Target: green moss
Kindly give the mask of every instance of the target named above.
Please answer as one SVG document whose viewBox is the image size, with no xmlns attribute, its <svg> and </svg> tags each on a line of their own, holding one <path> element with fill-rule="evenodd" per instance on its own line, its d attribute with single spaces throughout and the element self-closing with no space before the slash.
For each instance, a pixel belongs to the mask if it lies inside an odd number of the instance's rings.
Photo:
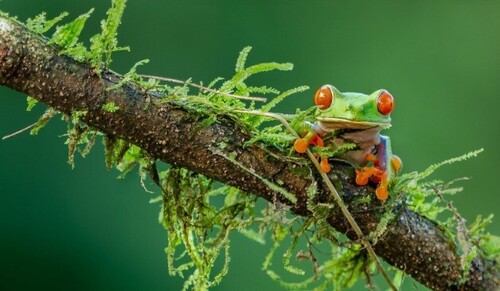
<svg viewBox="0 0 500 291">
<path fill-rule="evenodd" d="M 289 207 L 276 203 L 269 203 L 261 214 L 255 211 L 256 198 L 235 188 L 221 185 L 203 175 L 181 168 L 170 167 L 163 171 L 157 171 L 157 163 L 144 149 L 110 135 L 105 135 L 81 122 L 80 118 L 87 112 L 75 112 L 64 118 L 67 123 L 68 162 L 74 167 L 74 156 L 78 151 L 85 157 L 94 145 L 97 137 L 103 135 L 106 167 L 120 170 L 119 179 L 137 167 L 141 183 L 147 192 L 145 180 L 149 177 L 160 189 L 161 194 L 150 201 L 161 204 L 159 220 L 167 231 L 168 243 L 166 250 L 169 274 L 185 278 L 184 289 L 204 290 L 217 285 L 228 272 L 229 260 L 230 233 L 237 231 L 261 244 L 271 237 L 272 245 L 262 267 L 270 277 L 286 288 L 305 289 L 349 288 L 360 278 L 374 274 L 374 265 L 359 244 L 344 244 L 345 237 L 331 228 L 326 219 L 334 208 L 331 204 L 321 204 L 316 201 L 317 184 L 313 183 L 307 189 L 307 205 L 311 215 L 306 220 L 287 218 Z M 136 63 L 110 91 L 130 83 L 136 83 L 143 91 L 152 91 L 163 97 L 150 102 L 165 103 L 183 108 L 202 120 L 192 134 L 217 122 L 221 116 L 230 117 L 253 134 L 245 146 L 259 144 L 286 153 L 290 159 L 296 158 L 291 146 L 296 137 L 271 117 L 238 113 L 234 110 L 254 110 L 265 113 L 290 96 L 307 90 L 308 86 L 300 86 L 282 92 L 268 85 L 251 86 L 246 83 L 255 74 L 275 70 L 287 71 L 293 68 L 293 64 L 270 62 L 247 66 L 247 59 L 252 47 L 245 47 L 237 58 L 234 75 L 230 79 L 216 78 L 207 87 L 216 91 L 201 90 L 194 93 L 190 92 L 191 79 L 180 86 L 169 86 L 154 78 L 144 77 L 136 73 L 138 66 L 148 63 L 148 59 Z M 469 270 L 472 259 L 479 253 L 498 265 L 498 238 L 485 232 L 485 228 L 491 218 L 477 220 L 467 229 L 442 195 L 456 193 L 459 189 L 440 181 L 425 181 L 438 167 L 478 155 L 477 151 L 433 166 L 420 173 L 414 172 L 395 178 L 390 187 L 391 193 L 407 193 L 408 203 L 411 209 L 439 223 L 449 235 L 450 242 L 462 247 L 464 275 Z M 79 41 L 79 37 L 92 10 L 57 28 L 49 42 L 60 47 L 62 53 L 91 64 L 98 73 L 111 65 L 113 51 L 129 50 L 118 46 L 117 33 L 125 6 L 126 0 L 112 0 L 112 5 L 101 25 L 102 32 L 92 37 L 89 50 Z M 296 196 L 282 187 L 282 181 L 275 182 L 258 175 L 221 151 L 229 146 L 222 141 L 213 151 L 259 179 L 293 204 L 297 202 Z M 48 21 L 43 13 L 28 22 L 27 27 L 36 33 L 46 33 L 68 14 L 64 13 Z M 305 121 L 313 121 L 315 107 L 282 117 L 297 131 L 302 131 Z M 282 269 L 297 276 L 300 281 L 296 283 L 285 282 L 272 266 L 273 258 L 288 240 L 288 246 L 282 255 Z M 242 96 L 257 94 L 274 96 L 273 100 L 257 109 L 257 103 L 244 101 L 228 96 L 229 92 Z M 375 231 L 367 236 L 375 244 L 395 216 L 390 210 L 381 218 Z M 347 144 L 337 148 L 330 147 L 313 149 L 318 155 L 333 157 L 351 149 L 356 145 Z M 36 134 L 58 111 L 49 108 L 32 129 L 32 134 Z M 319 260 L 316 246 L 324 243 L 329 247 L 331 257 Z M 108 102 L 101 107 L 105 112 L 114 113 L 120 109 L 114 102 Z M 313 174 L 308 166 L 290 169 L 308 178 Z M 225 257 L 223 265 L 219 270 L 214 270 L 215 261 L 221 256 Z M 452 211 L 453 220 L 439 221 L 440 215 Z M 305 269 L 296 262 L 311 261 L 312 271 Z M 28 97 L 28 111 L 37 103 L 34 99 Z M 369 199 L 356 201 L 354 203 L 370 203 Z M 342 190 L 339 181 L 334 181 L 338 190 Z M 400 271 L 395 278 L 400 282 Z M 301 243 L 306 237 L 308 242 Z"/>
<path fill-rule="evenodd" d="M 108 102 L 102 106 L 102 109 L 107 112 L 113 113 L 118 111 L 120 108 L 113 102 Z"/>
<path fill-rule="evenodd" d="M 194 173 L 185 169 L 171 168 L 165 171 L 158 173 L 163 191 L 162 199 L 163 203 L 160 215 L 160 221 L 168 232 L 168 245 L 166 250 L 170 275 L 185 276 L 186 271 L 191 273 L 185 282 L 184 289 L 203 290 L 217 285 L 228 272 L 229 264 L 229 235 L 231 231 L 239 229 L 247 229 L 253 222 L 253 209 L 256 199 L 232 187 L 215 187 L 213 181 L 202 175 Z M 215 261 L 222 252 L 225 258 L 223 266 L 214 277 L 213 268 Z M 222 206 L 217 207 L 210 203 L 211 199 L 224 193 L 227 195 Z M 177 261 L 185 260 L 185 256 L 189 257 L 189 262 L 177 265 Z M 182 244 L 184 252 L 178 250 Z"/>
<path fill-rule="evenodd" d="M 43 114 L 34 125 L 30 132 L 31 135 L 36 135 L 52 118 L 58 114 L 59 114 L 59 112 L 52 108 L 47 108 Z M 29 104 L 28 107 L 29 109 Z"/>
<path fill-rule="evenodd" d="M 81 15 L 71 22 L 66 24 L 62 26 L 57 27 L 56 31 L 51 38 L 48 43 L 51 44 L 56 44 L 64 49 L 69 49 L 75 46 L 88 18 L 92 15 L 93 9 L 90 9 L 86 14 Z"/>
<path fill-rule="evenodd" d="M 120 81 L 114 85 L 107 88 L 107 91 L 110 91 L 120 87 L 124 85 L 125 84 L 132 82 L 139 83 L 141 86 L 141 88 L 145 88 L 147 90 L 155 89 L 157 88 L 152 86 L 150 87 L 146 86 L 150 83 L 145 84 L 141 83 L 141 79 L 137 73 L 137 67 L 149 63 L 149 59 L 147 59 L 136 62 L 131 69 L 127 73 L 123 75 Z M 153 84 L 157 86 L 157 83 Z"/>
<path fill-rule="evenodd" d="M 111 63 L 112 52 L 118 51 L 129 50 L 129 47 L 118 47 L 117 32 L 125 7 L 126 0 L 112 0 L 110 9 L 107 12 L 107 18 L 101 22 L 101 33 L 94 36 L 90 39 L 90 51 L 88 55 L 88 59 L 94 68 L 95 68 L 99 71 L 104 67 L 109 67 Z"/>
<path fill-rule="evenodd" d="M 399 193 L 407 193 L 407 203 L 412 210 L 430 219 L 440 226 L 443 231 L 448 237 L 450 244 L 455 245 L 461 258 L 462 274 L 462 283 L 466 280 L 471 267 L 472 260 L 480 255 L 489 261 L 487 264 L 498 266 L 500 259 L 500 249 L 497 244 L 495 247 L 491 242 L 498 242 L 498 238 L 486 232 L 485 228 L 490 223 L 493 216 L 491 214 L 485 221 L 479 216 L 468 228 L 465 224 L 465 220 L 444 196 L 454 195 L 462 191 L 462 187 L 456 187 L 455 183 L 466 180 L 465 178 L 454 180 L 450 182 L 445 182 L 438 180 L 427 181 L 426 178 L 432 174 L 442 166 L 463 161 L 475 157 L 484 150 L 480 149 L 455 158 L 449 159 L 440 163 L 432 165 L 423 171 L 409 173 L 396 178 L 392 191 Z"/>
<path fill-rule="evenodd" d="M 39 101 L 29 96 L 27 98 L 27 106 L 26 111 L 31 111 L 38 102 Z"/>
<path fill-rule="evenodd" d="M 81 123 L 80 118 L 86 115 L 88 111 L 73 111 L 70 117 L 66 115 L 62 117 L 67 123 L 67 138 L 65 142 L 68 146 L 68 162 L 73 168 L 75 165 L 75 155 L 78 151 L 84 158 L 89 154 L 95 143 L 95 141 L 99 133 L 97 130 L 91 128 L 82 122 Z"/>
<path fill-rule="evenodd" d="M 43 12 L 38 15 L 32 19 L 28 19 L 26 24 L 27 28 L 34 32 L 39 34 L 43 34 L 50 30 L 53 26 L 59 22 L 69 14 L 66 12 L 61 13 L 60 15 L 50 20 L 46 20 L 46 14 L 47 13 Z"/>
</svg>

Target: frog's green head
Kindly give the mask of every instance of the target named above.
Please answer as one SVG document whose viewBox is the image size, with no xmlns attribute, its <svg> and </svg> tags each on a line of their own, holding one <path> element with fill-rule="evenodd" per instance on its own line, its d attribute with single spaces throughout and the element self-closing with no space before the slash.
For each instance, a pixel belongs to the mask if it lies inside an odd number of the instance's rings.
<svg viewBox="0 0 500 291">
<path fill-rule="evenodd" d="M 393 96 L 385 90 L 378 90 L 369 95 L 358 93 L 343 93 L 331 85 L 324 85 L 317 90 L 314 96 L 314 101 L 318 108 L 316 112 L 316 119 L 332 129 L 341 129 L 348 128 L 361 129 L 375 127 L 387 128 L 391 126 L 390 113 L 393 111 L 395 104 Z"/>
</svg>

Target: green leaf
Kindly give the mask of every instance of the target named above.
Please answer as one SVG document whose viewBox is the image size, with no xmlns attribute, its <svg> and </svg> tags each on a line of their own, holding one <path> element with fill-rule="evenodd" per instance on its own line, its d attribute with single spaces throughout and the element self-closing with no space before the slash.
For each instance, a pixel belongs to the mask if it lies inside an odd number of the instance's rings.
<svg viewBox="0 0 500 291">
<path fill-rule="evenodd" d="M 50 108 L 49 107 L 39 119 L 36 123 L 34 127 L 31 129 L 30 134 L 32 135 L 36 135 L 54 116 L 58 114 L 58 112 L 54 109 Z"/>
<path fill-rule="evenodd" d="M 108 102 L 102 106 L 102 109 L 107 112 L 113 113 L 119 110 L 120 108 L 113 102 Z"/>
<path fill-rule="evenodd" d="M 470 152 L 460 156 L 452 158 L 436 164 L 434 164 L 430 166 L 422 172 L 414 179 L 419 180 L 420 180 L 425 178 L 429 176 L 442 166 L 452 164 L 456 162 L 464 161 L 471 158 L 476 157 L 476 156 L 484 151 L 485 150 L 481 148 L 481 149 L 473 151 Z"/>
<path fill-rule="evenodd" d="M 270 71 L 275 70 L 288 71 L 293 69 L 293 64 L 291 63 L 282 63 L 271 62 L 267 63 L 262 63 L 255 65 L 252 66 L 246 69 L 245 71 L 248 75 L 252 75 L 258 73 Z"/>
<path fill-rule="evenodd" d="M 263 233 L 259 233 L 251 229 L 244 229 L 239 231 L 241 233 L 248 238 L 253 240 L 262 245 L 265 245 L 265 239 Z"/>
<path fill-rule="evenodd" d="M 46 32 L 52 28 L 55 24 L 59 22 L 65 17 L 70 14 L 66 12 L 61 13 L 60 15 L 50 20 L 46 20 L 45 15 L 46 17 L 46 12 L 42 12 L 34 18 L 32 19 L 28 19 L 27 22 L 27 27 L 32 31 L 39 34 L 42 34 Z"/>
<path fill-rule="evenodd" d="M 268 94 L 280 94 L 280 91 L 274 88 L 266 86 L 255 87 L 251 86 L 252 87 L 247 87 L 247 89 L 249 93 Z"/>
<path fill-rule="evenodd" d="M 243 48 L 241 52 L 240 51 L 239 56 L 236 62 L 235 70 L 236 72 L 240 72 L 244 70 L 245 65 L 248 55 L 250 52 L 252 48 L 251 46 L 246 46 L 248 47 Z"/>
<path fill-rule="evenodd" d="M 213 115 L 206 118 L 201 122 L 192 130 L 191 135 L 194 136 L 201 130 L 217 122 L 217 116 L 215 115 Z"/>
<path fill-rule="evenodd" d="M 96 35 L 91 38 L 90 55 L 90 59 L 93 66 L 98 69 L 104 66 L 108 68 L 111 63 L 111 56 L 114 51 L 129 50 L 127 47 L 121 48 L 118 47 L 117 35 L 117 31 L 121 21 L 125 7 L 126 0 L 112 0 L 112 6 L 107 12 L 107 18 L 101 22 L 101 26 L 102 30 L 101 33 Z"/>
<path fill-rule="evenodd" d="M 27 96 L 27 107 L 26 111 L 31 111 L 33 108 L 38 102 L 38 100 L 33 98 L 29 96 Z"/>
<path fill-rule="evenodd" d="M 481 234 L 485 231 L 487 226 L 492 223 L 494 215 L 490 214 L 489 216 L 483 219 L 481 215 L 478 215 L 475 220 L 469 227 L 469 234 L 472 236 L 476 236 Z"/>
<path fill-rule="evenodd" d="M 52 37 L 49 41 L 50 44 L 56 44 L 64 48 L 68 48 L 74 46 L 78 41 L 79 36 L 82 30 L 85 25 L 86 21 L 91 15 L 94 9 L 90 9 L 87 13 L 81 15 L 71 22 L 66 24 L 62 26 L 58 26 L 55 32 Z"/>
<path fill-rule="evenodd" d="M 137 67 L 145 64 L 149 63 L 149 59 L 145 59 L 135 63 L 133 67 L 125 74 L 123 76 L 119 82 L 114 85 L 107 88 L 106 90 L 109 91 L 116 89 L 122 86 L 127 83 L 132 82 L 136 82 L 136 83 L 140 82 L 140 76 L 136 73 Z"/>
<path fill-rule="evenodd" d="M 116 168 L 122 173 L 117 177 L 120 179 L 124 178 L 133 168 L 140 163 L 143 157 L 142 153 L 142 149 L 139 147 L 134 145 L 130 145 L 125 153 L 121 158 L 118 153 L 123 149 L 119 148 L 115 149 L 116 161 Z"/>
<path fill-rule="evenodd" d="M 307 86 L 301 86 L 299 87 L 293 88 L 286 91 L 276 97 L 270 102 L 261 108 L 261 111 L 265 112 L 269 111 L 279 103 L 289 96 L 298 93 L 303 92 L 309 89 L 309 87 Z"/>
</svg>

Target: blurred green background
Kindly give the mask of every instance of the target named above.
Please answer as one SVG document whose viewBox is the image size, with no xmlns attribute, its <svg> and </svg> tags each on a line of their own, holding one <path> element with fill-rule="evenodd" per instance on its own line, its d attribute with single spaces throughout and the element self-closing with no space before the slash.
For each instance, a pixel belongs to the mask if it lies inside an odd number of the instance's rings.
<svg viewBox="0 0 500 291">
<path fill-rule="evenodd" d="M 394 152 L 404 160 L 404 171 L 420 170 L 433 163 L 482 147 L 486 150 L 476 159 L 444 168 L 433 177 L 445 180 L 465 176 L 473 178 L 463 184 L 465 190 L 454 198 L 454 204 L 470 222 L 478 214 L 498 213 L 498 176 L 500 120 L 500 1 L 372 1 L 247 1 L 149 1 L 129 0 L 119 35 L 120 44 L 131 46 L 131 53 L 116 53 L 112 67 L 119 72 L 125 72 L 138 60 L 148 58 L 152 61 L 140 70 L 144 73 L 208 82 L 218 76 L 231 77 L 239 50 L 248 45 L 254 46 L 248 64 L 266 61 L 291 62 L 295 64 L 293 72 L 274 72 L 249 80 L 254 85 L 270 85 L 283 90 L 300 85 L 309 85 L 312 89 L 289 100 L 277 110 L 290 113 L 297 107 L 305 108 L 312 105 L 312 93 L 321 84 L 331 83 L 342 91 L 356 91 L 368 93 L 384 87 L 396 97 L 397 105 L 393 116 L 393 127 L 385 132 L 391 136 Z M 179 290 L 184 280 L 168 276 L 163 250 L 166 244 L 166 235 L 157 221 L 159 206 L 148 204 L 151 195 L 144 192 L 133 174 L 122 180 L 116 180 L 117 172 L 105 170 L 101 145 L 86 159 L 77 158 L 75 170 L 66 164 L 67 152 L 62 135 L 66 129 L 61 121 L 52 121 L 38 136 L 20 135 L 0 143 L 1 174 L 0 183 L 0 290 L 44 289 L 79 290 Z M 232 260 L 229 275 L 216 290 L 273 290 L 279 288 L 259 268 L 270 245 L 263 246 L 234 234 L 231 249 Z M 99 31 L 99 22 L 104 17 L 110 1 L 2 0 L 0 8 L 24 21 L 42 11 L 53 17 L 64 11 L 71 12 L 71 19 L 96 7 L 82 37 L 86 40 Z M 42 106 L 34 113 L 25 113 L 25 95 L 0 87 L 0 136 L 6 135 L 35 121 Z M 497 220 L 488 230 L 499 234 L 500 225 Z"/>
</svg>

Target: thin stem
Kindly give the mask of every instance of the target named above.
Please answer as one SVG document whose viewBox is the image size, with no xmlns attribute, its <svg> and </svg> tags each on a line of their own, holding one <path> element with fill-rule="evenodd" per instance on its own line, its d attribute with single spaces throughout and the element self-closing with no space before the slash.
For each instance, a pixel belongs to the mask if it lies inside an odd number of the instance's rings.
<svg viewBox="0 0 500 291">
<path fill-rule="evenodd" d="M 37 122 L 34 123 L 26 127 L 15 132 L 10 134 L 3 137 L 2 136 L 2 140 L 5 140 L 12 137 L 22 133 L 25 131 L 26 131 L 34 127 L 37 123 Z"/>
<path fill-rule="evenodd" d="M 223 92 L 190 82 L 171 78 L 163 77 L 152 75 L 144 75 L 140 74 L 139 76 L 141 77 L 155 79 L 167 82 L 175 83 L 180 84 L 184 84 L 201 89 L 205 91 L 211 92 L 217 94 L 234 98 L 245 100 L 264 102 L 268 100 L 264 97 L 263 97 L 242 96 Z"/>
<path fill-rule="evenodd" d="M 370 243 L 366 239 L 361 229 L 350 212 L 347 208 L 342 199 L 329 178 L 322 170 L 317 160 L 309 149 L 307 149 L 307 154 L 320 174 L 343 214 L 370 255 L 375 262 L 379 271 L 383 276 L 392 290 L 397 290 L 382 265 Z M 256 111 L 234 110 L 234 112 L 264 116 L 274 118 L 281 122 L 289 132 L 298 138 L 301 138 L 298 134 L 283 117 L 277 114 Z"/>
</svg>

